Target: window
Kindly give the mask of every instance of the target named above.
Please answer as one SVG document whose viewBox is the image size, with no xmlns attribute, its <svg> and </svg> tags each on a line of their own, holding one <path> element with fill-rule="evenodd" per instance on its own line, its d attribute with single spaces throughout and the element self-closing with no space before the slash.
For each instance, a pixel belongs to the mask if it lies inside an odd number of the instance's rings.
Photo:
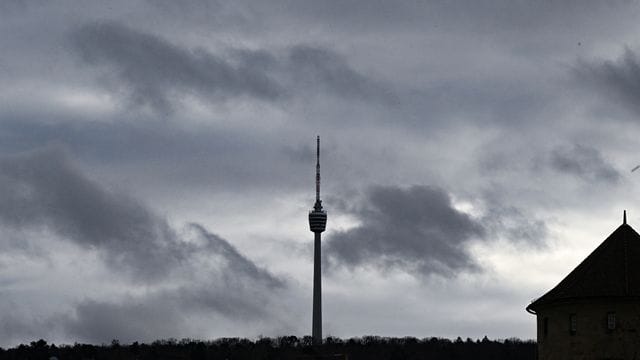
<svg viewBox="0 0 640 360">
<path fill-rule="evenodd" d="M 543 334 L 545 338 L 548 334 L 548 317 L 544 317 L 543 320 Z"/>
<path fill-rule="evenodd" d="M 577 321 L 576 314 L 570 314 L 569 321 L 569 330 L 572 335 L 576 334 L 577 330 Z"/>
<path fill-rule="evenodd" d="M 607 329 L 610 330 L 615 330 L 616 326 L 616 313 L 614 312 L 609 312 L 607 315 Z"/>
</svg>

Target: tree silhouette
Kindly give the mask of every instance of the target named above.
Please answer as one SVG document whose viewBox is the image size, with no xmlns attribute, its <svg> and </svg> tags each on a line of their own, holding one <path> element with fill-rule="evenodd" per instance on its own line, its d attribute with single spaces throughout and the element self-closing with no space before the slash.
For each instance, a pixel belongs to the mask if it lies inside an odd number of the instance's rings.
<svg viewBox="0 0 640 360">
<path fill-rule="evenodd" d="M 108 345 L 99 346 L 86 344 L 62 345 L 49 344 L 43 339 L 8 349 L 0 349 L 0 359 L 40 359 L 47 360 L 53 357 L 60 359 L 93 359 L 100 360 L 123 359 L 189 359 L 196 360 L 219 359 L 239 360 L 250 359 L 264 360 L 275 359 L 344 359 L 346 354 L 350 360 L 409 360 L 426 359 L 449 360 L 534 360 L 536 356 L 536 343 L 531 340 L 524 341 L 519 339 L 491 340 L 485 337 L 479 340 L 456 338 L 453 342 L 449 339 L 435 337 L 420 339 L 414 337 L 394 338 L 375 336 L 367 336 L 345 339 L 328 336 L 321 346 L 312 346 L 311 337 L 282 336 L 277 338 L 262 337 L 254 341 L 240 338 L 221 338 L 210 341 L 201 341 L 190 339 L 177 340 L 173 339 L 159 340 L 149 344 L 141 344 L 137 342 L 127 345 L 114 340 Z"/>
</svg>

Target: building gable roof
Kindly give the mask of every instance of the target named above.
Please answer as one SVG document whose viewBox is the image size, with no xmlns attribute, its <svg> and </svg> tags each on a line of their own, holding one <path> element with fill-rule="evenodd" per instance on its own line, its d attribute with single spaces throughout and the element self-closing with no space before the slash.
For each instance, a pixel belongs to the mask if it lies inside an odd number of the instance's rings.
<svg viewBox="0 0 640 360">
<path fill-rule="evenodd" d="M 614 297 L 619 298 L 640 297 L 640 235 L 630 226 L 625 223 L 618 228 L 554 288 L 527 306 L 527 311 L 534 313 L 539 307 L 554 303 L 589 298 L 607 298 Z"/>
</svg>

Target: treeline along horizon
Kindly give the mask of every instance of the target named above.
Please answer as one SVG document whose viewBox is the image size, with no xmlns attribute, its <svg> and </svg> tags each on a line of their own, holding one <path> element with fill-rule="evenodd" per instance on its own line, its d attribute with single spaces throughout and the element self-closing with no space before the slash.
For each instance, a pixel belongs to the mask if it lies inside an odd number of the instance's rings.
<svg viewBox="0 0 640 360">
<path fill-rule="evenodd" d="M 532 340 L 522 340 L 515 338 L 500 340 L 490 340 L 486 336 L 480 340 L 458 338 L 454 340 L 434 337 L 420 339 L 412 337 L 395 338 L 391 337 L 367 336 L 345 339 L 327 337 L 321 346 L 313 346 L 311 337 L 282 336 L 275 338 L 262 337 L 255 340 L 240 338 L 223 338 L 207 341 L 188 339 L 178 340 L 174 339 L 160 340 L 147 344 L 135 342 L 125 345 L 113 340 L 111 344 L 93 345 L 87 344 L 61 345 L 49 344 L 44 340 L 33 341 L 28 345 L 24 344 L 8 349 L 0 349 L 0 359 L 23 359 L 48 360 L 54 357 L 60 360 L 73 359 L 91 359 L 100 360 L 123 359 L 191 359 L 195 360 L 216 359 L 240 360 L 313 359 L 320 355 L 343 354 L 350 360 L 399 360 L 403 359 L 456 360 L 468 359 L 481 360 L 536 360 L 536 342 Z"/>
</svg>

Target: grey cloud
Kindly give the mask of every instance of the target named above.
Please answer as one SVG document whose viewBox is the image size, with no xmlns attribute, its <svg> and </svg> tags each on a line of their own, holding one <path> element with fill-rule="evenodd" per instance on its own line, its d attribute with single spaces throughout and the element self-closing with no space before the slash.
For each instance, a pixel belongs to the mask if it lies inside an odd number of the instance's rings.
<svg viewBox="0 0 640 360">
<path fill-rule="evenodd" d="M 407 108 L 410 113 L 401 119 L 406 125 L 422 127 L 441 128 L 462 123 L 489 124 L 495 124 L 505 129 L 513 128 L 520 132 L 523 127 L 538 125 L 544 108 L 553 105 L 553 97 L 532 81 L 531 88 L 520 87 L 519 80 L 509 79 L 505 80 L 488 77 L 481 81 L 448 79 L 444 81 L 432 82 L 428 87 L 410 93 L 402 101 L 411 106 Z"/>
<path fill-rule="evenodd" d="M 185 316 L 208 316 L 212 314 L 232 320 L 260 321 L 274 316 L 267 305 L 279 293 L 287 289 L 286 282 L 260 267 L 242 254 L 231 244 L 198 224 L 190 224 L 180 231 L 172 229 L 165 220 L 129 197 L 103 188 L 81 174 L 59 148 L 48 148 L 29 153 L 0 157 L 0 224 L 14 232 L 43 228 L 82 247 L 96 249 L 114 271 L 114 276 L 125 275 L 137 282 L 143 282 L 150 289 L 141 295 L 110 301 L 87 299 L 77 304 L 74 313 L 52 316 L 31 325 L 24 323 L 13 325 L 16 319 L 9 317 L 0 318 L 0 328 L 10 326 L 21 332 L 17 336 L 44 336 L 61 331 L 65 334 L 93 342 L 103 342 L 115 338 L 134 341 L 140 339 L 147 340 L 183 334 L 186 329 L 193 329 L 185 321 Z M 160 278 L 166 287 L 154 288 Z"/>
<path fill-rule="evenodd" d="M 45 227 L 83 247 L 98 249 L 114 269 L 125 270 L 135 278 L 146 281 L 160 278 L 180 267 L 188 266 L 199 254 L 217 255 L 235 275 L 240 274 L 272 286 L 282 286 L 282 282 L 264 270 L 259 268 L 222 238 L 208 232 L 201 225 L 193 224 L 188 227 L 197 233 L 198 241 L 186 241 L 160 217 L 133 199 L 120 193 L 106 190 L 82 175 L 59 149 L 48 148 L 28 153 L 0 158 L 0 222 L 14 229 L 30 229 L 36 227 Z"/>
<path fill-rule="evenodd" d="M 391 4 L 385 1 L 364 1 L 360 0 L 348 1 L 325 1 L 320 3 L 313 1 L 275 1 L 281 6 L 274 6 L 272 2 L 262 5 L 263 11 L 269 13 L 274 8 L 288 13 L 289 17 L 296 18 L 306 22 L 320 22 L 352 31 L 361 32 L 390 31 L 397 28 L 418 27 L 426 31 L 434 31 L 441 27 L 446 31 L 463 31 L 494 32 L 504 29 L 521 33 L 543 26 L 567 27 L 567 23 L 579 23 L 591 20 L 588 15 L 590 11 L 607 14 L 614 10 L 628 6 L 632 1 L 624 0 L 602 1 L 588 0 L 584 1 L 572 0 L 560 2 L 516 2 L 505 0 L 495 0 L 490 2 L 460 1 L 453 3 L 445 1 L 404 1 Z"/>
<path fill-rule="evenodd" d="M 251 261 L 238 252 L 236 248 L 223 239 L 216 235 L 209 232 L 202 226 L 197 224 L 190 224 L 191 228 L 196 232 L 198 236 L 206 241 L 211 249 L 225 259 L 225 263 L 228 270 L 221 273 L 224 277 L 225 283 L 229 286 L 237 283 L 236 275 L 241 275 L 245 277 L 259 282 L 271 287 L 281 287 L 284 285 L 283 281 L 275 277 L 263 269 L 260 268 Z"/>
<path fill-rule="evenodd" d="M 45 334 L 50 332 L 55 326 L 55 321 L 49 318 L 45 319 L 35 317 L 30 314 L 16 311 L 19 306 L 15 303 L 3 310 L 2 314 L 0 317 L 0 336 L 3 343 L 10 343 L 18 341 L 25 342 L 26 338 L 34 340 L 38 338 L 42 338 Z M 3 297 L 4 302 L 7 297 Z"/>
<path fill-rule="evenodd" d="M 557 171 L 575 176 L 589 182 L 601 182 L 614 184 L 619 182 L 621 177 L 619 172 L 607 161 L 597 149 L 579 144 L 577 144 L 572 147 L 558 147 L 551 152 L 549 161 L 551 168 Z"/>
<path fill-rule="evenodd" d="M 0 221 L 14 228 L 27 228 L 35 226 L 44 226 L 82 246 L 106 250 L 106 260 L 116 268 L 124 267 L 139 276 L 147 278 L 161 276 L 178 262 L 184 259 L 184 255 L 174 240 L 175 235 L 164 220 L 157 217 L 134 200 L 126 196 L 104 190 L 77 172 L 60 150 L 46 149 L 26 154 L 4 157 L 0 159 Z"/>
<path fill-rule="evenodd" d="M 287 145 L 273 145 L 282 140 L 276 136 L 263 136 L 259 138 L 253 133 L 204 128 L 199 131 L 188 131 L 170 122 L 150 122 L 138 119 L 134 121 L 97 122 L 66 121 L 62 119 L 52 124 L 38 122 L 28 118 L 17 120 L 6 119 L 0 114 L 0 131 L 3 135 L 0 150 L 9 153 L 25 151 L 47 144 L 62 144 L 83 163 L 106 168 L 104 176 L 117 177 L 124 171 L 127 183 L 139 182 L 148 188 L 164 181 L 164 192 L 185 188 L 238 190 L 245 187 L 260 186 L 290 190 L 307 184 L 307 178 L 288 176 L 292 173 L 308 171 L 310 163 L 305 160 L 314 158 L 315 149 L 300 144 L 304 139 L 294 141 Z M 313 144 L 314 138 L 310 135 L 307 142 Z"/>
<path fill-rule="evenodd" d="M 160 338 L 174 337 L 184 331 L 185 324 L 184 319 L 180 317 L 177 306 L 169 301 L 165 303 L 158 301 L 152 302 L 145 299 L 146 301 L 119 304 L 89 300 L 82 302 L 76 307 L 73 315 L 65 317 L 60 317 L 60 322 L 65 332 L 80 340 L 95 343 L 106 343 L 114 339 L 127 342 L 138 341 L 148 341 Z"/>
<path fill-rule="evenodd" d="M 266 320 L 275 322 L 279 311 L 270 305 L 279 297 L 284 296 L 285 283 L 257 266 L 241 254 L 227 242 L 196 224 L 191 224 L 187 229 L 191 233 L 185 237 L 208 244 L 211 249 L 199 255 L 194 254 L 187 269 L 187 273 L 177 286 L 166 289 L 154 290 L 137 297 L 125 297 L 116 301 L 86 300 L 79 302 L 72 313 L 58 316 L 65 333 L 92 343 L 105 342 L 115 338 L 125 341 L 149 341 L 161 338 L 189 336 L 194 327 L 188 320 L 193 318 L 220 319 L 248 322 Z M 213 267 L 206 264 L 214 260 L 217 264 Z M 192 277 L 188 273 L 199 274 Z"/>
<path fill-rule="evenodd" d="M 292 146 L 286 146 L 282 148 L 283 154 L 292 161 L 298 162 L 306 164 L 313 164 L 315 159 L 315 149 L 311 146 L 307 144 L 303 145 L 300 145 L 296 147 Z"/>
<path fill-rule="evenodd" d="M 505 205 L 499 202 L 500 195 L 487 193 L 484 199 L 487 209 L 486 213 L 482 216 L 481 220 L 486 230 L 490 233 L 504 238 L 512 243 L 522 246 L 544 247 L 548 238 L 549 230 L 546 222 L 513 205 Z"/>
<path fill-rule="evenodd" d="M 398 268 L 423 275 L 435 274 L 450 276 L 460 271 L 476 270 L 478 266 L 466 250 L 466 244 L 473 239 L 484 237 L 485 232 L 482 225 L 467 215 L 455 209 L 448 194 L 443 189 L 427 186 L 414 186 L 407 189 L 392 187 L 374 187 L 368 191 L 363 205 L 355 213 L 361 224 L 352 229 L 330 234 L 326 243 L 326 250 L 330 261 L 352 267 L 369 264 L 379 264 L 389 268 Z"/>
<path fill-rule="evenodd" d="M 241 67 L 219 56 L 214 55 L 202 49 L 189 50 L 171 43 L 157 36 L 136 31 L 115 23 L 95 23 L 82 26 L 72 33 L 75 48 L 85 62 L 96 65 L 106 65 L 116 72 L 118 79 L 128 87 L 135 103 L 148 105 L 166 111 L 171 107 L 169 98 L 185 91 L 208 97 L 220 97 L 246 95 L 261 99 L 271 100 L 282 96 L 282 88 L 265 74 L 246 66 Z"/>
<path fill-rule="evenodd" d="M 485 192 L 479 201 L 483 211 L 480 217 L 474 218 L 454 208 L 450 196 L 444 189 L 431 186 L 415 186 L 407 188 L 377 186 L 368 190 L 363 200 L 358 201 L 342 198 L 326 199 L 341 211 L 355 216 L 360 225 L 348 230 L 327 234 L 326 248 L 329 266 L 343 265 L 349 267 L 379 265 L 386 269 L 397 269 L 424 276 L 432 274 L 452 276 L 465 271 L 477 271 L 481 268 L 468 252 L 467 246 L 472 241 L 491 241 L 500 238 L 515 244 L 538 247 L 545 246 L 549 231 L 545 221 L 514 205 L 505 204 L 505 200 L 496 192 Z"/>
<path fill-rule="evenodd" d="M 291 48 L 289 54 L 289 68 L 293 70 L 294 81 L 304 88 L 312 88 L 318 84 L 323 86 L 327 92 L 351 98 L 374 99 L 389 103 L 397 101 L 393 92 L 384 85 L 369 78 L 352 69 L 344 57 L 328 49 L 303 45 L 298 45 Z"/>
<path fill-rule="evenodd" d="M 192 333 L 197 326 L 190 322 L 195 318 L 208 319 L 220 323 L 224 320 L 250 322 L 269 321 L 276 322 L 273 311 L 273 289 L 268 288 L 252 279 L 236 277 L 233 282 L 220 282 L 215 273 L 210 281 L 191 282 L 172 290 L 164 290 L 152 292 L 136 297 L 126 297 L 116 301 L 84 300 L 77 304 L 71 313 L 56 316 L 55 320 L 65 333 L 83 341 L 94 343 L 103 343 L 115 338 L 125 342 L 140 341 L 150 341 L 163 338 L 196 337 L 203 335 Z M 233 271 L 227 267 L 224 271 Z M 276 296 L 286 296 L 282 293 Z"/>
<path fill-rule="evenodd" d="M 83 341 L 94 343 L 103 343 L 115 338 L 125 342 L 140 341 L 152 341 L 157 339 L 175 337 L 202 336 L 192 333 L 194 326 L 189 322 L 196 318 L 202 318 L 221 323 L 223 319 L 247 322 L 268 320 L 276 322 L 271 312 L 273 300 L 271 295 L 272 289 L 267 289 L 258 282 L 235 278 L 233 284 L 218 282 L 215 276 L 213 281 L 190 283 L 173 290 L 156 291 L 137 297 L 126 297 L 116 301 L 84 300 L 77 304 L 71 313 L 57 316 L 55 320 L 65 333 Z"/>
<path fill-rule="evenodd" d="M 17 14 L 21 14 L 25 12 L 29 5 L 29 1 L 13 0 L 8 0 L 0 3 L 0 9 L 4 13 L 8 13 L 13 15 Z"/>
<path fill-rule="evenodd" d="M 597 91 L 616 103 L 636 113 L 640 113 L 640 60 L 636 52 L 626 47 L 623 55 L 615 61 L 608 60 L 601 62 L 596 62 L 580 61 L 573 70 L 578 79 L 583 81 Z"/>
<path fill-rule="evenodd" d="M 360 99 L 393 100 L 395 95 L 381 82 L 370 79 L 350 66 L 344 57 L 327 48 L 304 45 L 296 45 L 284 50 L 271 52 L 264 50 L 226 49 L 220 54 L 214 54 L 204 49 L 189 49 L 172 43 L 158 36 L 138 31 L 117 23 L 104 22 L 87 24 L 74 30 L 71 34 L 73 49 L 85 63 L 96 66 L 105 66 L 114 76 L 109 77 L 114 92 L 126 92 L 133 104 L 148 105 L 163 112 L 169 112 L 175 103 L 172 99 L 180 99 L 183 93 L 194 94 L 211 101 L 223 100 L 230 97 L 247 96 L 267 101 L 274 101 L 312 88 L 334 96 Z"/>
</svg>

